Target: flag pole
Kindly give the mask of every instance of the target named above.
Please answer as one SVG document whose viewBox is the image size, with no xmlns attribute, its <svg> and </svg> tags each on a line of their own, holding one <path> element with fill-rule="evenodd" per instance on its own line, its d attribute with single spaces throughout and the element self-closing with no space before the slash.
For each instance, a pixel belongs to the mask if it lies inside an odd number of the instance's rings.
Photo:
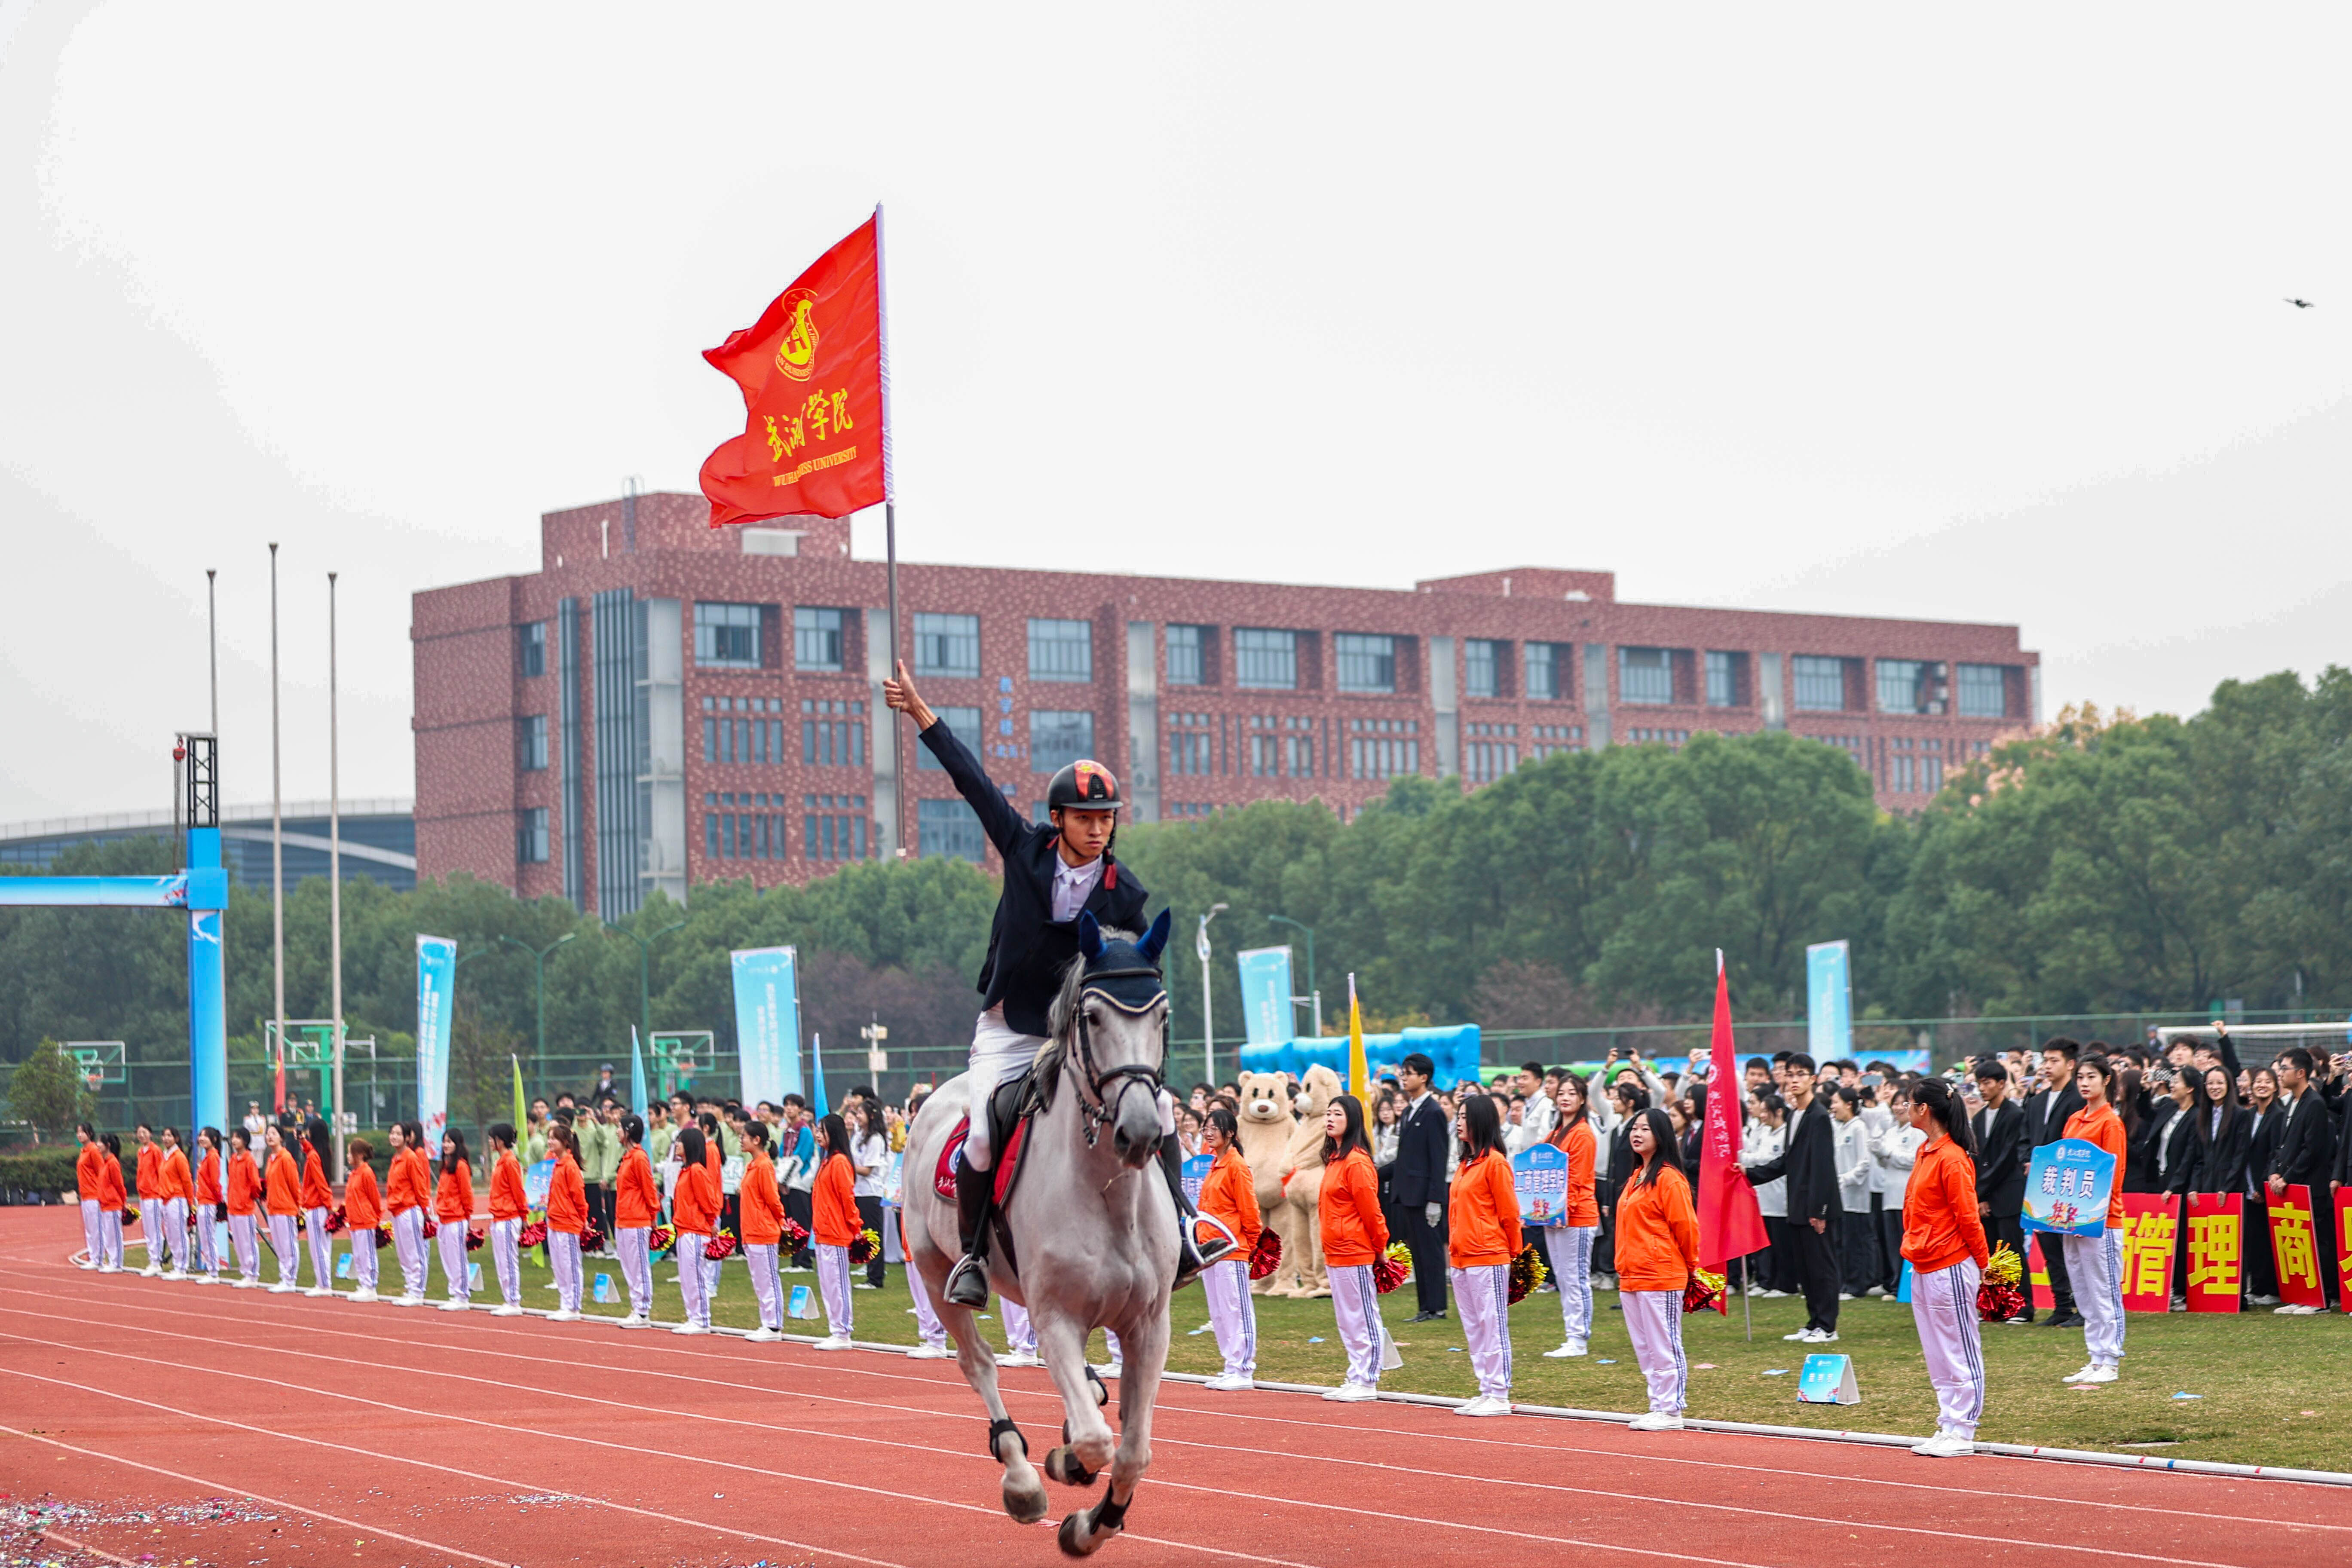
<svg viewBox="0 0 2352 1568">
<path fill-rule="evenodd" d="M 883 205 L 878 201 L 875 210 L 876 271 L 877 307 L 878 381 L 882 409 L 882 439 L 885 497 L 887 609 L 889 650 L 885 661 L 885 678 L 895 679 L 903 642 L 898 586 L 887 317 Z M 908 855 L 908 782 L 904 751 L 904 729 L 898 710 L 890 710 L 891 746 L 893 756 L 893 787 L 894 838 L 898 858 Z"/>
</svg>

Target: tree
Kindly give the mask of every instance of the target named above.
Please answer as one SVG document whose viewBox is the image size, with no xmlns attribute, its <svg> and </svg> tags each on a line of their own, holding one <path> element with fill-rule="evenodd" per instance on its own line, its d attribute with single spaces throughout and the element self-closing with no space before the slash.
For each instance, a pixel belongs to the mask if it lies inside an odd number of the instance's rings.
<svg viewBox="0 0 2352 1568">
<path fill-rule="evenodd" d="M 92 1119 L 94 1101 L 86 1082 L 80 1063 L 53 1039 L 44 1038 L 26 1056 L 8 1082 L 8 1103 L 16 1116 L 32 1124 L 37 1133 L 64 1134 L 79 1121 Z"/>
</svg>

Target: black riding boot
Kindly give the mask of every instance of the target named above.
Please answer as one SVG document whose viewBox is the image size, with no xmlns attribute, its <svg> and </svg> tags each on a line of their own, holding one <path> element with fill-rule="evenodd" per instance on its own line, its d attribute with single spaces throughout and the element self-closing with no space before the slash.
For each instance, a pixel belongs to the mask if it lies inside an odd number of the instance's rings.
<svg viewBox="0 0 2352 1568">
<path fill-rule="evenodd" d="M 964 1254 L 951 1271 L 944 1289 L 949 1300 L 973 1310 L 986 1307 L 989 1299 L 990 1286 L 985 1256 L 989 1217 L 992 1205 L 993 1173 L 975 1170 L 959 1156 L 956 1176 L 960 1239 Z"/>
<path fill-rule="evenodd" d="M 1181 1173 L 1182 1155 L 1180 1141 L 1173 1133 L 1163 1135 L 1160 1161 L 1179 1215 L 1180 1252 L 1175 1285 L 1178 1289 L 1194 1279 L 1203 1270 L 1233 1251 L 1233 1243 L 1220 1235 L 1204 1243 L 1199 1239 L 1193 1221 L 1198 1212 L 1184 1193 Z"/>
</svg>

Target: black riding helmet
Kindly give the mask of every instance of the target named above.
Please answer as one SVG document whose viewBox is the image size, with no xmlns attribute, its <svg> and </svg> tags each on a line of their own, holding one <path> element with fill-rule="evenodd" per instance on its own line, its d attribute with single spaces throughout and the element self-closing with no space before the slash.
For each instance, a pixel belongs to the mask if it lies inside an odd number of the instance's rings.
<svg viewBox="0 0 2352 1568">
<path fill-rule="evenodd" d="M 1091 759 L 1083 758 L 1061 767 L 1051 779 L 1046 802 L 1048 809 L 1117 810 L 1123 805 L 1117 779 L 1106 766 Z"/>
</svg>

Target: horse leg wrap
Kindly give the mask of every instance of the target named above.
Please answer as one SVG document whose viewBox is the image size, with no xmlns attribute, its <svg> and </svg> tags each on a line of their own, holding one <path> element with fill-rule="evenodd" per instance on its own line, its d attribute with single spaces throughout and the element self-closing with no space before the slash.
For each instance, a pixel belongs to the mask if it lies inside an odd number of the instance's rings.
<svg viewBox="0 0 2352 1568">
<path fill-rule="evenodd" d="M 1005 1462 L 998 1448 L 999 1439 L 1009 1432 L 1020 1445 L 1024 1458 L 1029 1450 L 1024 1437 L 1013 1421 L 1007 1418 L 992 1421 L 988 1434 L 987 1449 L 991 1457 Z"/>
<path fill-rule="evenodd" d="M 1092 1390 L 1097 1408 L 1107 1407 L 1109 1400 L 1108 1391 L 1100 1377 L 1090 1364 L 1084 1368 L 1086 1377 Z M 1066 1427 L 1065 1441 L 1067 1441 Z"/>
<path fill-rule="evenodd" d="M 1092 1532 L 1100 1533 L 1122 1529 L 1124 1519 L 1133 1500 L 1131 1495 L 1128 1502 L 1122 1503 L 1113 1496 L 1107 1493 L 1102 1501 L 1090 1510 L 1090 1524 Z"/>
</svg>

